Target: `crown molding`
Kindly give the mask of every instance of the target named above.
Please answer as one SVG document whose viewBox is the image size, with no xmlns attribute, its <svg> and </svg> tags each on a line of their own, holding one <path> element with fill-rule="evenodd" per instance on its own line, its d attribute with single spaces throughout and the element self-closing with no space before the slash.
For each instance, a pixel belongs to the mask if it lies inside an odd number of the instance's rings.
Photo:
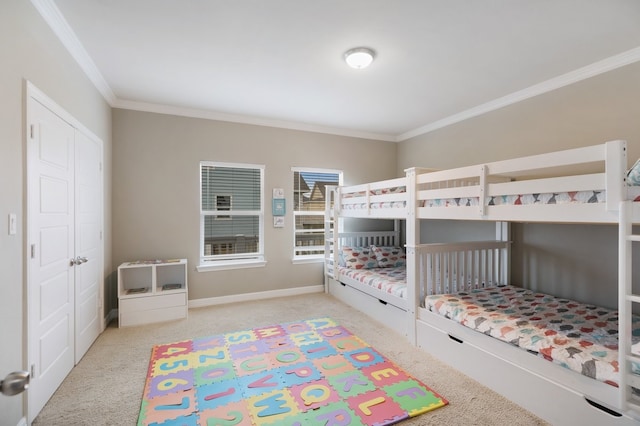
<svg viewBox="0 0 640 426">
<path fill-rule="evenodd" d="M 72 29 L 55 4 L 53 0 L 31 0 L 31 2 L 46 22 L 97 89 L 111 106 L 116 102 L 116 97 L 114 93 Z"/>
<path fill-rule="evenodd" d="M 401 142 L 448 126 L 522 101 L 636 62 L 640 61 L 640 47 L 635 48 L 521 90 L 425 125 L 398 135 L 393 135 L 351 130 L 287 121 L 230 114 L 210 111 L 118 99 L 55 4 L 54 0 L 31 0 L 31 2 L 111 107 L 230 122 L 288 129 L 391 142 Z"/>
<path fill-rule="evenodd" d="M 615 69 L 640 61 L 640 46 L 622 53 L 591 64 L 586 66 L 502 97 L 426 125 L 397 136 L 397 141 L 401 142 L 468 119 L 505 107 L 516 103 L 584 80 Z"/>
<path fill-rule="evenodd" d="M 159 104 L 133 101 L 118 99 L 112 106 L 116 108 L 163 114 L 228 122 L 286 129 L 358 138 L 391 142 L 397 142 L 396 135 L 391 135 L 367 132 L 346 129 L 321 126 L 304 123 L 248 116 L 231 114 L 199 109 L 188 108 Z"/>
</svg>

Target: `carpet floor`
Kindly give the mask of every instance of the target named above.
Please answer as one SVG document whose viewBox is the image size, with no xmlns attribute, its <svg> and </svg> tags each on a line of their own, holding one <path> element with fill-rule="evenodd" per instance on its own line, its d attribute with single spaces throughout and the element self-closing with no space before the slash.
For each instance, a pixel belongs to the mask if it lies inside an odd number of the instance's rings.
<svg viewBox="0 0 640 426">
<path fill-rule="evenodd" d="M 188 319 L 128 328 L 117 328 L 117 323 L 110 324 L 64 381 L 32 424 L 38 426 L 77 425 L 135 425 L 139 415 L 152 346 L 162 342 L 174 342 L 193 338 L 315 317 L 330 317 L 375 348 L 409 374 L 436 390 L 449 404 L 427 414 L 406 420 L 401 424 L 408 425 L 547 425 L 544 421 L 510 401 L 409 344 L 404 337 L 385 327 L 375 320 L 325 294 L 305 295 L 190 309 Z"/>
</svg>

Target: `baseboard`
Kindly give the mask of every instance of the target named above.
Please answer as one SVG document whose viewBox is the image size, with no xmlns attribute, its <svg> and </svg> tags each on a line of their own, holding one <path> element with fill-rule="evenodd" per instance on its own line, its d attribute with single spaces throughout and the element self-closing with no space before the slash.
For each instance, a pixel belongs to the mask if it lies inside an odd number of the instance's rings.
<svg viewBox="0 0 640 426">
<path fill-rule="evenodd" d="M 210 298 L 189 300 L 188 305 L 189 308 L 195 308 L 240 302 L 260 300 L 281 297 L 293 296 L 298 295 L 314 293 L 320 293 L 324 292 L 324 285 L 315 285 L 313 286 L 309 286 L 294 288 L 242 294 Z"/>
</svg>

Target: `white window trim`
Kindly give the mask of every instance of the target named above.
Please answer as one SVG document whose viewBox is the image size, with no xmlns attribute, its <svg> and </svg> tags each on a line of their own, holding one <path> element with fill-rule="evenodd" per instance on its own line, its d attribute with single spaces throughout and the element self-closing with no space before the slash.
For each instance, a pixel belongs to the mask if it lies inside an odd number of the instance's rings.
<svg viewBox="0 0 640 426">
<path fill-rule="evenodd" d="M 237 260 L 222 261 L 210 262 L 213 264 L 202 264 L 197 266 L 196 269 L 199 272 L 219 271 L 224 270 L 230 270 L 252 268 L 265 267 L 267 263 L 265 260 L 252 259 L 248 259 L 244 260 L 241 259 Z"/>
<path fill-rule="evenodd" d="M 263 267 L 267 264 L 265 259 L 264 250 L 265 226 L 264 224 L 265 216 L 265 165 L 238 163 L 217 162 L 211 161 L 201 161 L 199 164 L 199 185 L 200 190 L 199 203 L 200 218 L 199 243 L 199 264 L 195 269 L 200 272 Z M 234 212 L 230 209 L 230 216 L 259 215 L 259 231 L 258 252 L 235 255 L 220 255 L 214 259 L 204 256 L 204 217 L 213 211 L 202 211 L 202 166 L 207 166 L 233 168 L 248 168 L 260 170 L 260 211 L 245 211 L 239 210 Z"/>
<path fill-rule="evenodd" d="M 295 264 L 318 263 L 323 263 L 325 259 L 324 254 L 306 255 L 296 255 L 296 238 L 295 217 L 299 215 L 319 215 L 324 216 L 324 210 L 320 211 L 308 212 L 293 210 L 294 203 L 292 203 L 293 221 L 292 225 L 293 229 L 292 254 L 292 263 Z M 336 169 L 305 167 L 291 167 L 292 174 L 298 172 L 319 173 L 334 174 L 338 174 L 338 186 L 343 186 L 343 171 Z"/>
</svg>

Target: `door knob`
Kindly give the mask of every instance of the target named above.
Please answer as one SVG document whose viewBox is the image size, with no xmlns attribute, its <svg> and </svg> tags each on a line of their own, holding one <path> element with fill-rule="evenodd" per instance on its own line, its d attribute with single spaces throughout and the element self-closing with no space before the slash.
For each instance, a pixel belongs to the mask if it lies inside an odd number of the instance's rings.
<svg viewBox="0 0 640 426">
<path fill-rule="evenodd" d="M 86 257 L 76 256 L 78 257 L 70 259 L 70 266 L 80 265 L 89 261 L 90 260 Z"/>
<path fill-rule="evenodd" d="M 0 381 L 0 392 L 5 395 L 10 396 L 18 394 L 24 391 L 28 388 L 29 384 L 30 376 L 28 372 L 24 371 L 16 371 L 18 372 L 13 372 L 6 376 L 4 380 Z"/>
</svg>

